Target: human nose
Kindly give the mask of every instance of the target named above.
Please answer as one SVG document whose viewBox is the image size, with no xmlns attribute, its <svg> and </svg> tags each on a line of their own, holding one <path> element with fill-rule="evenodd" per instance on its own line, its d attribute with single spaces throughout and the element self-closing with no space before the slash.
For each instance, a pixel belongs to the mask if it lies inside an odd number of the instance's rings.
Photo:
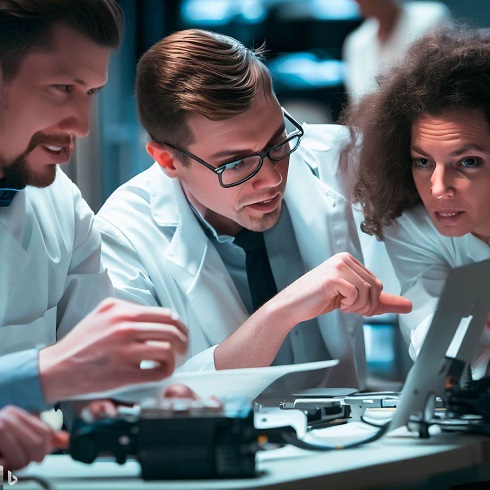
<svg viewBox="0 0 490 490">
<path fill-rule="evenodd" d="M 74 100 L 70 106 L 64 119 L 60 124 L 60 130 L 67 131 L 79 137 L 84 137 L 88 135 L 90 130 L 90 122 L 91 100 L 90 98 L 84 98 L 82 99 Z"/>
<path fill-rule="evenodd" d="M 272 187 L 278 186 L 282 182 L 283 178 L 282 174 L 279 172 L 278 165 L 281 165 L 285 160 L 275 161 L 271 160 L 267 155 L 263 160 L 262 166 L 259 171 L 254 178 L 254 182 L 253 183 L 255 188 Z"/>
<path fill-rule="evenodd" d="M 454 194 L 454 189 L 450 172 L 446 170 L 443 166 L 436 165 L 432 174 L 431 179 L 431 188 L 432 194 L 436 199 L 440 199 L 446 197 L 452 197 Z"/>
</svg>

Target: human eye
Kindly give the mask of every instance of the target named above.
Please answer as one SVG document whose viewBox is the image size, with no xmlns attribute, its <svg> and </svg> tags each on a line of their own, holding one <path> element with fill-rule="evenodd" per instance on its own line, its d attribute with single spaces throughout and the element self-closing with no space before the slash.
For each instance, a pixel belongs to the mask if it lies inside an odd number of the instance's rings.
<svg viewBox="0 0 490 490">
<path fill-rule="evenodd" d="M 475 157 L 465 157 L 464 159 L 460 160 L 459 165 L 463 167 L 464 168 L 476 168 L 480 166 L 481 166 L 481 160 Z"/>
<path fill-rule="evenodd" d="M 412 158 L 412 166 L 415 168 L 424 169 L 428 169 L 433 167 L 433 163 L 428 159 L 426 158 L 421 157 L 417 158 Z"/>
<path fill-rule="evenodd" d="M 245 165 L 244 160 L 245 159 L 239 159 L 232 162 L 225 164 L 224 166 L 226 170 L 236 171 L 240 171 L 243 167 Z"/>
<path fill-rule="evenodd" d="M 100 93 L 101 88 L 95 88 L 91 89 L 87 92 L 89 96 L 90 95 L 94 95 L 98 93 L 99 91 Z"/>
<path fill-rule="evenodd" d="M 73 88 L 73 86 L 68 84 L 53 84 L 52 86 L 54 89 L 67 94 L 72 92 Z"/>
<path fill-rule="evenodd" d="M 277 160 L 278 159 L 284 158 L 286 155 L 290 153 L 291 147 L 291 142 L 294 137 L 293 138 L 289 138 L 277 144 L 271 148 L 269 154 L 272 158 Z"/>
<path fill-rule="evenodd" d="M 223 165 L 217 168 L 222 168 L 229 172 L 233 172 L 241 174 L 249 172 L 255 168 L 260 162 L 260 157 L 256 156 L 248 156 L 250 157 L 239 158 L 229 163 Z"/>
</svg>

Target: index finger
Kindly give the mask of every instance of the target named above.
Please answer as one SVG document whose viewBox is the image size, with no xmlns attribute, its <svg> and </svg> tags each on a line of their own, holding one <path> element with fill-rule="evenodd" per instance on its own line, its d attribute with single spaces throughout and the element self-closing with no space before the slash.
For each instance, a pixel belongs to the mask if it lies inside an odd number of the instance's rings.
<svg viewBox="0 0 490 490">
<path fill-rule="evenodd" d="M 401 296 L 395 295 L 389 293 L 381 292 L 379 299 L 379 305 L 374 314 L 377 315 L 387 313 L 393 313 L 404 314 L 412 312 L 412 302 L 409 300 Z"/>
</svg>

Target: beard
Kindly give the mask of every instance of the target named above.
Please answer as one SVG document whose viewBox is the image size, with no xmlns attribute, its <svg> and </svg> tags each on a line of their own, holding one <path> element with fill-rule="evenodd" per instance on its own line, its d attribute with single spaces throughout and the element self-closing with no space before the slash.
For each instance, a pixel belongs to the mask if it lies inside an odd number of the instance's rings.
<svg viewBox="0 0 490 490">
<path fill-rule="evenodd" d="M 260 217 L 250 216 L 243 212 L 239 212 L 236 217 L 235 221 L 244 228 L 256 232 L 263 232 L 268 230 L 274 227 L 278 222 L 282 212 L 282 201 L 275 210 L 269 213 L 266 213 Z"/>
<path fill-rule="evenodd" d="M 30 169 L 25 154 L 24 154 L 17 158 L 16 158 L 12 164 L 6 167 L 1 165 L 4 177 L 1 179 L 3 188 L 22 189 L 29 185 L 40 188 L 46 188 L 54 182 L 56 175 L 56 166 L 54 165 L 47 168 L 45 173 L 41 175 L 34 172 Z"/>
<path fill-rule="evenodd" d="M 21 190 L 26 186 L 25 182 L 25 178 L 26 168 L 27 163 L 23 157 L 18 157 L 13 163 L 7 166 L 3 160 L 0 163 L 0 168 L 2 172 L 3 176 L 0 180 L 2 188 L 15 189 Z"/>
<path fill-rule="evenodd" d="M 45 188 L 52 184 L 56 177 L 56 169 L 57 165 L 46 165 L 42 174 L 31 169 L 27 160 L 28 156 L 34 149 L 43 144 L 64 146 L 70 143 L 72 138 L 68 137 L 53 137 L 45 135 L 41 133 L 37 133 L 33 135 L 26 151 L 11 162 L 6 162 L 0 159 L 0 168 L 3 174 L 2 183 L 3 188 L 22 189 L 27 186 L 32 186 L 40 188 Z"/>
</svg>

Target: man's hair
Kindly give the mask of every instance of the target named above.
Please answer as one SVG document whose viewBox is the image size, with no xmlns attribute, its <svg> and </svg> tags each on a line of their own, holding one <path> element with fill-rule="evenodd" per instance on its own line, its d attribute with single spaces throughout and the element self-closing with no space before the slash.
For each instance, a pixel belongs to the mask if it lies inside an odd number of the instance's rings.
<svg viewBox="0 0 490 490">
<path fill-rule="evenodd" d="M 362 205 L 365 219 L 361 226 L 362 231 L 382 238 L 382 228 L 389 225 L 405 211 L 421 202 L 412 176 L 411 145 L 411 130 L 415 121 L 422 115 L 438 116 L 447 111 L 480 110 L 490 124 L 490 29 L 471 29 L 462 25 L 443 28 L 416 41 L 411 47 L 403 62 L 378 79 L 379 87 L 375 93 L 367 95 L 358 103 L 347 108 L 341 116 L 341 122 L 349 124 L 352 140 L 344 149 L 341 156 L 341 169 L 345 172 L 352 184 L 352 199 Z"/>
<path fill-rule="evenodd" d="M 0 0 L 0 64 L 4 81 L 12 80 L 16 75 L 23 59 L 31 51 L 48 47 L 51 40 L 53 25 L 64 24 L 78 31 L 100 45 L 115 48 L 119 46 L 123 32 L 124 15 L 115 0 Z"/>
<path fill-rule="evenodd" d="M 272 83 L 269 71 L 262 62 L 263 47 L 256 50 L 250 50 L 233 38 L 207 31 L 192 29 L 177 32 L 167 36 L 153 46 L 143 55 L 138 64 L 136 78 L 136 95 L 140 120 L 152 140 L 156 142 L 184 146 L 190 143 L 191 135 L 186 119 L 187 113 L 196 112 L 211 120 L 224 120 L 244 112 L 249 109 L 258 91 L 262 90 L 266 96 L 272 92 Z M 179 154 L 183 165 L 187 162 L 185 155 Z M 212 139 L 212 134 L 203 136 Z"/>
</svg>

